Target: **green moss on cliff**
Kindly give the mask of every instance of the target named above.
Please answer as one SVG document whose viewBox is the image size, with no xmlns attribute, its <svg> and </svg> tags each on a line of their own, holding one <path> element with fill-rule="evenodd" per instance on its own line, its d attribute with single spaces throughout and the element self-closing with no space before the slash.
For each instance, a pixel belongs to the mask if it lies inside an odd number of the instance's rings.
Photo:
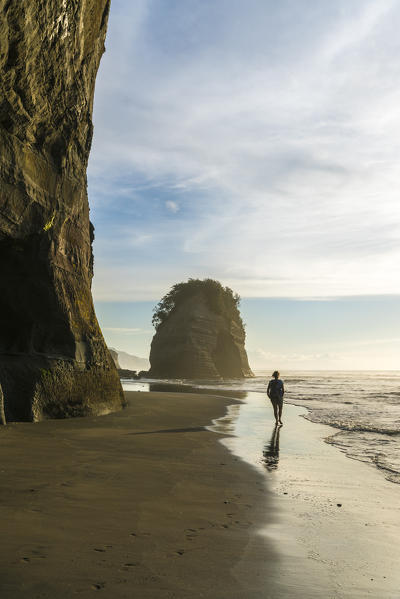
<svg viewBox="0 0 400 599">
<path fill-rule="evenodd" d="M 32 420 L 37 421 L 50 418 L 63 418 L 105 414 L 124 406 L 125 402 L 120 385 L 118 374 L 114 367 L 110 368 L 93 367 L 88 370 L 79 370 L 72 364 L 58 362 L 50 369 L 41 369 L 39 380 L 37 381 L 32 408 Z M 120 388 L 120 392 L 116 397 L 115 389 Z"/>
</svg>

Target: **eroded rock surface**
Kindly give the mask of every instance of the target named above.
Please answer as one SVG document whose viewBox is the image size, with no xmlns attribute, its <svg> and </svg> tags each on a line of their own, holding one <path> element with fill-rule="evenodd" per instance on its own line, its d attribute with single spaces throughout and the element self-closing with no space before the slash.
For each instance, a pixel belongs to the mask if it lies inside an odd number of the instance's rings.
<svg viewBox="0 0 400 599">
<path fill-rule="evenodd" d="M 4 394 L 7 420 L 37 420 L 48 417 L 62 417 L 106 412 L 121 408 L 123 399 L 119 378 L 95 316 L 91 294 L 93 228 L 90 223 L 86 179 L 86 170 L 92 136 L 91 117 L 95 79 L 104 44 L 110 0 L 0 0 L 0 272 L 0 381 Z"/>
<path fill-rule="evenodd" d="M 149 375 L 153 377 L 168 378 L 213 379 L 250 377 L 254 375 L 249 366 L 245 346 L 245 332 L 242 323 L 212 311 L 204 295 L 196 294 L 177 307 L 159 327 L 152 340 L 150 356 L 151 367 Z"/>
</svg>

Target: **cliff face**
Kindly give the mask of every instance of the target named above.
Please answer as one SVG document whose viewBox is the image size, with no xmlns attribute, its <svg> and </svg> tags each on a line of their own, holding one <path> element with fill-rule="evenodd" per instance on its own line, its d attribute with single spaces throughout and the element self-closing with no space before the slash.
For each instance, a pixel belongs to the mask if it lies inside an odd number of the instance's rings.
<svg viewBox="0 0 400 599">
<path fill-rule="evenodd" d="M 248 363 L 247 355 L 245 349 L 245 332 L 243 326 L 236 321 L 227 319 L 222 315 L 216 314 L 210 309 L 204 296 L 199 294 L 190 298 L 174 310 L 165 322 L 161 324 L 153 338 L 151 346 L 150 359 L 151 366 L 150 375 L 154 377 L 167 378 L 179 378 L 212 379 L 249 377 L 253 375 Z"/>
<path fill-rule="evenodd" d="M 91 296 L 93 228 L 90 223 L 86 184 L 86 170 L 92 135 L 91 117 L 95 79 L 104 44 L 110 0 L 0 0 L 0 201 L 0 383 L 3 389 L 6 415 L 9 419 L 37 420 L 48 417 L 60 417 L 107 412 L 121 407 L 123 399 L 119 378 L 96 319 Z"/>
</svg>

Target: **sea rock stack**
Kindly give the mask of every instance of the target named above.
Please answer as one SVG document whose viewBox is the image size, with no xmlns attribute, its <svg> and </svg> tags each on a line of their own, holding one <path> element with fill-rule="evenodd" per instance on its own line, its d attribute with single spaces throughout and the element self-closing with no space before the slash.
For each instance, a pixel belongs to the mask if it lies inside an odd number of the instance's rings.
<svg viewBox="0 0 400 599">
<path fill-rule="evenodd" d="M 0 118 L 0 377 L 7 420 L 29 420 L 105 413 L 123 407 L 123 395 L 116 368 L 103 339 L 94 311 L 91 293 L 93 228 L 89 220 L 86 171 L 92 136 L 92 109 L 95 79 L 104 44 L 110 0 L 20 0 L 12 2 L 0 0 L 0 75 L 1 87 Z"/>
<path fill-rule="evenodd" d="M 210 279 L 202 280 L 191 279 L 187 282 L 175 285 L 156 307 L 153 322 L 157 329 L 152 341 L 150 356 L 151 369 L 148 374 L 154 378 L 223 379 L 249 377 L 254 376 L 249 366 L 245 346 L 245 332 L 238 308 L 240 298 L 218 282 Z"/>
</svg>

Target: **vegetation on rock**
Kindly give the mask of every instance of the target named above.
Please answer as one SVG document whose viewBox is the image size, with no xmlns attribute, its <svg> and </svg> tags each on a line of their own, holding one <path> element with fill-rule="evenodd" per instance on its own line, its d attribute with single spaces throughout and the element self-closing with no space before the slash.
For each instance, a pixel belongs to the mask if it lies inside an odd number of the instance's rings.
<svg viewBox="0 0 400 599">
<path fill-rule="evenodd" d="M 164 323 L 177 308 L 190 298 L 196 295 L 202 295 L 205 299 L 210 310 L 216 314 L 223 316 L 228 320 L 233 320 L 243 327 L 243 323 L 239 312 L 240 296 L 232 291 L 229 287 L 223 287 L 220 282 L 209 278 L 203 280 L 190 278 L 187 282 L 176 283 L 171 289 L 160 301 L 153 310 L 154 314 L 152 320 L 152 322 L 156 330 Z"/>
</svg>

